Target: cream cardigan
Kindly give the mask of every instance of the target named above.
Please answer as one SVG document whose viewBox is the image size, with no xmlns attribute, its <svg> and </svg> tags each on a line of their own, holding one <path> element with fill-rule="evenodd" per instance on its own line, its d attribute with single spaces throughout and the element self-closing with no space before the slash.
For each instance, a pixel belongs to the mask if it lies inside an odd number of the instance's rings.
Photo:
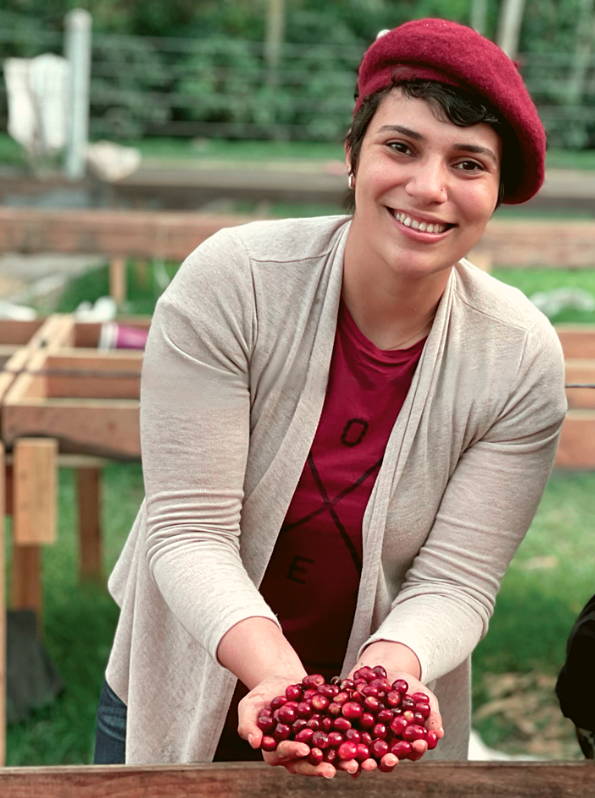
<svg viewBox="0 0 595 798">
<path fill-rule="evenodd" d="M 141 438 L 146 497 L 108 584 L 121 612 L 106 675 L 110 685 L 128 706 L 127 763 L 206 761 L 212 759 L 236 679 L 216 662 L 217 645 L 229 627 L 248 616 L 276 617 L 257 591 L 314 436 L 324 398 L 341 290 L 343 253 L 350 220 L 346 216 L 254 223 L 218 232 L 191 254 L 157 304 L 145 356 L 141 395 Z M 566 406 L 561 348 L 551 324 L 521 293 L 462 261 L 452 270 L 410 390 L 393 429 L 363 521 L 363 563 L 357 608 L 342 672 L 351 668 L 361 647 L 375 638 L 401 641 L 415 651 L 422 665 L 422 679 L 439 697 L 446 736 L 429 758 L 466 759 L 470 718 L 469 655 L 486 632 L 501 578 L 531 521 L 549 474 Z"/>
</svg>

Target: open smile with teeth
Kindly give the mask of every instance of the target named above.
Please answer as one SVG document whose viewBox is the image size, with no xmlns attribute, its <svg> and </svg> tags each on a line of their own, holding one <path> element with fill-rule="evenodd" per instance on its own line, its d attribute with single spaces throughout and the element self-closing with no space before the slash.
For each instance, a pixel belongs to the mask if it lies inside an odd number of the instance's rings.
<svg viewBox="0 0 595 798">
<path fill-rule="evenodd" d="M 394 218 L 401 223 L 406 226 L 419 231 L 422 232 L 434 234 L 440 234 L 455 226 L 451 224 L 431 223 L 416 219 L 400 211 L 392 211 Z"/>
</svg>

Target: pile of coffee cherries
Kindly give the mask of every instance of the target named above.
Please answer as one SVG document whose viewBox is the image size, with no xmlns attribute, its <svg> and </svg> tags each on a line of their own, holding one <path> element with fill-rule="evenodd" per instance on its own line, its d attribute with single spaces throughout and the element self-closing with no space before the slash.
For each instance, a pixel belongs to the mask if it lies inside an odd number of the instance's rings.
<svg viewBox="0 0 595 798">
<path fill-rule="evenodd" d="M 257 724 L 263 733 L 261 748 L 265 751 L 273 751 L 282 740 L 291 740 L 307 744 L 311 748 L 307 761 L 315 765 L 321 762 L 337 763 L 341 761 L 375 759 L 382 771 L 384 755 L 391 752 L 399 759 L 417 760 L 423 755 L 411 744 L 417 740 L 426 740 L 428 750 L 435 748 L 438 742 L 437 732 L 426 729 L 425 723 L 430 714 L 429 697 L 423 692 L 408 694 L 409 684 L 401 678 L 391 684 L 383 667 L 379 665 L 374 667 L 363 667 L 356 671 L 351 679 L 340 679 L 336 677 L 328 684 L 321 674 L 310 674 L 304 677 L 301 683 L 289 685 L 284 694 L 276 697 L 258 715 Z"/>
</svg>

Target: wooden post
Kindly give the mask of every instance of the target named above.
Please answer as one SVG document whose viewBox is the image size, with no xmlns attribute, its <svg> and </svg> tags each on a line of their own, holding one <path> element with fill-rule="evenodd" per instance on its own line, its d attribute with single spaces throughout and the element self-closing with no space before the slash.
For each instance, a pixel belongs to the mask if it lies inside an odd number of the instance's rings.
<svg viewBox="0 0 595 798">
<path fill-rule="evenodd" d="M 102 576 L 102 542 L 101 517 L 101 467 L 76 467 L 77 508 L 78 513 L 79 555 L 79 579 L 101 580 Z"/>
<path fill-rule="evenodd" d="M 56 470 L 57 442 L 52 439 L 21 438 L 15 442 L 13 461 L 13 536 L 11 590 L 12 606 L 16 609 L 32 609 L 41 621 L 42 608 L 41 545 L 54 542 L 56 538 Z"/>
<path fill-rule="evenodd" d="M 5 765 L 6 739 L 6 682 L 7 678 L 6 663 L 6 611 L 5 588 L 5 523 L 6 505 L 5 498 L 6 494 L 5 487 L 5 480 L 6 468 L 3 445 L 0 441 L 0 767 Z"/>
<path fill-rule="evenodd" d="M 41 577 L 41 547 L 37 545 L 20 546 L 14 545 L 12 551 L 11 586 L 11 606 L 15 609 L 28 609 L 34 611 L 38 619 L 38 629 L 41 628 L 41 622 L 43 606 L 43 597 Z"/>
<path fill-rule="evenodd" d="M 150 280 L 149 282 L 150 267 L 148 261 L 145 259 L 136 259 L 134 262 L 134 278 L 138 286 L 145 290 L 149 287 Z"/>
<path fill-rule="evenodd" d="M 110 295 L 114 300 L 119 308 L 126 300 L 127 292 L 126 259 L 122 257 L 115 257 L 110 260 L 109 267 L 109 289 Z"/>
</svg>

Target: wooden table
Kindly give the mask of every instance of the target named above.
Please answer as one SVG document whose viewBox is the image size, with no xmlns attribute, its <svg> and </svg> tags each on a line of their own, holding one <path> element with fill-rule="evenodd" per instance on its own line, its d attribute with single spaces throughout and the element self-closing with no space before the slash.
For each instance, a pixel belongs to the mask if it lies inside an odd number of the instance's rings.
<svg viewBox="0 0 595 798">
<path fill-rule="evenodd" d="M 321 796 L 350 796 L 356 798 L 523 798 L 592 798 L 595 794 L 595 764 L 591 762 L 536 763 L 532 762 L 499 762 L 424 763 L 402 763 L 392 774 L 365 774 L 356 779 L 342 774 L 330 781 L 289 775 L 284 770 L 254 763 L 227 763 L 182 766 L 127 767 L 115 766 L 12 768 L 0 770 L 0 795 L 4 798 L 137 798 L 296 798 L 317 798 Z"/>
</svg>

